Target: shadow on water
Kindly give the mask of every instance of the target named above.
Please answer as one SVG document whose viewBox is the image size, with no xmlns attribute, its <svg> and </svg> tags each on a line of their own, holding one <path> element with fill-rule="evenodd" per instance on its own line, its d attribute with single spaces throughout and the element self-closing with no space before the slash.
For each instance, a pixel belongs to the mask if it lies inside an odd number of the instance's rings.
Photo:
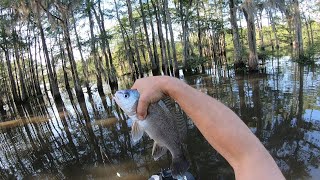
<svg viewBox="0 0 320 180">
<path fill-rule="evenodd" d="M 132 143 L 130 132 L 132 123 L 114 103 L 109 96 L 92 89 L 92 93 L 85 93 L 84 99 L 79 102 L 73 98 L 72 92 L 62 92 L 62 98 L 54 102 L 49 92 L 43 96 L 30 100 L 22 106 L 11 109 L 5 108 L 4 102 L 0 102 L 1 107 L 0 138 L 0 179 L 31 178 L 74 179 L 147 179 L 150 175 L 170 166 L 170 154 L 154 162 L 151 156 L 152 141 L 145 136 L 137 145 Z M 287 179 L 315 179 L 320 176 L 319 162 L 320 152 L 320 63 L 309 66 L 302 66 L 292 62 L 289 58 L 272 58 L 266 61 L 265 73 L 249 75 L 235 75 L 233 71 L 219 67 L 208 71 L 204 74 L 185 77 L 183 80 L 195 88 L 219 100 L 235 111 L 261 141 L 271 153 Z M 229 165 L 207 142 L 192 122 L 188 121 L 187 155 L 191 163 L 191 172 L 199 179 L 234 179 L 233 170 Z"/>
</svg>

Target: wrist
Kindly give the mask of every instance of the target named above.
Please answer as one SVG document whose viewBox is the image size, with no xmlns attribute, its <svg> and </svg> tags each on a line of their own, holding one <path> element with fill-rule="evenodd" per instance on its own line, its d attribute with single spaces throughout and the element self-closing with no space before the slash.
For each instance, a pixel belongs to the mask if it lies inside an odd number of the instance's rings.
<svg viewBox="0 0 320 180">
<path fill-rule="evenodd" d="M 170 96 L 171 98 L 175 98 L 173 96 L 174 92 L 173 94 L 175 88 L 179 88 L 178 86 L 180 85 L 181 81 L 178 79 L 173 77 L 167 76 L 162 76 L 160 79 L 161 83 L 160 81 L 162 91 L 164 94 Z"/>
</svg>

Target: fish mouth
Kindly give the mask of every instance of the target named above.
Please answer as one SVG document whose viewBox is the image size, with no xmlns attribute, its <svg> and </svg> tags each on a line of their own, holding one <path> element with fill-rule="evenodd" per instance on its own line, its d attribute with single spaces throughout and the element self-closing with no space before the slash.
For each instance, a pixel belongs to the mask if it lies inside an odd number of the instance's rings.
<svg viewBox="0 0 320 180">
<path fill-rule="evenodd" d="M 119 100 L 119 97 L 117 97 L 121 94 L 123 94 L 123 92 L 121 91 L 116 91 L 116 92 L 113 97 L 113 98 L 118 104 Z"/>
<path fill-rule="evenodd" d="M 117 91 L 112 98 L 117 102 L 118 102 Z"/>
</svg>

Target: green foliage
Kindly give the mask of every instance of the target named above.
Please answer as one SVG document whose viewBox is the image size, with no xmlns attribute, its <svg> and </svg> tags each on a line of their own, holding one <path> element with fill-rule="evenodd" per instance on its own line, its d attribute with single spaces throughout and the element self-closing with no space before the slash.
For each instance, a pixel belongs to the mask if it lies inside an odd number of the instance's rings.
<svg viewBox="0 0 320 180">
<path fill-rule="evenodd" d="M 262 30 L 264 37 L 265 49 L 263 52 L 258 46 L 258 53 L 259 57 L 266 58 L 270 56 L 274 56 L 279 57 L 292 54 L 293 47 L 290 44 L 291 40 L 294 41 L 294 37 L 290 36 L 288 29 L 286 25 L 279 24 L 276 25 L 277 33 L 279 40 L 279 47 L 278 51 L 275 46 L 275 40 L 273 36 L 273 32 L 271 26 L 264 26 Z M 303 34 L 305 54 L 306 57 L 311 57 L 315 55 L 320 53 L 320 38 L 319 34 L 320 30 L 320 23 L 314 22 L 313 21 L 312 26 L 314 34 L 314 44 L 312 47 L 308 47 L 308 41 L 306 28 L 304 23 L 303 30 Z M 227 56 L 229 60 L 227 64 L 233 64 L 234 51 L 233 47 L 232 34 L 226 33 L 226 42 Z M 243 58 L 247 59 L 248 52 L 247 51 L 248 42 L 247 41 L 247 29 L 238 30 L 243 33 L 239 35 L 243 38 L 242 39 L 244 48 L 244 56 Z M 260 40 L 258 33 L 256 33 L 257 45 Z M 272 43 L 274 47 L 272 50 Z"/>
<path fill-rule="evenodd" d="M 187 59 L 185 67 L 187 69 L 195 69 L 204 64 L 209 61 L 208 60 L 208 59 L 204 57 L 201 58 L 201 57 L 193 55 L 194 56 L 189 56 L 191 57 Z"/>
</svg>

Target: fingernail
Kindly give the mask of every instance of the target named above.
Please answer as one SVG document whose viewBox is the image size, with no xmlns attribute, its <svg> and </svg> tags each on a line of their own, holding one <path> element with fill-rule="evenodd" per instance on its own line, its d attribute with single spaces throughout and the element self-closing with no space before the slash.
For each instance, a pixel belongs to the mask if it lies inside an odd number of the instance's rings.
<svg viewBox="0 0 320 180">
<path fill-rule="evenodd" d="M 142 120 L 145 119 L 145 115 L 138 115 L 138 119 Z"/>
</svg>

